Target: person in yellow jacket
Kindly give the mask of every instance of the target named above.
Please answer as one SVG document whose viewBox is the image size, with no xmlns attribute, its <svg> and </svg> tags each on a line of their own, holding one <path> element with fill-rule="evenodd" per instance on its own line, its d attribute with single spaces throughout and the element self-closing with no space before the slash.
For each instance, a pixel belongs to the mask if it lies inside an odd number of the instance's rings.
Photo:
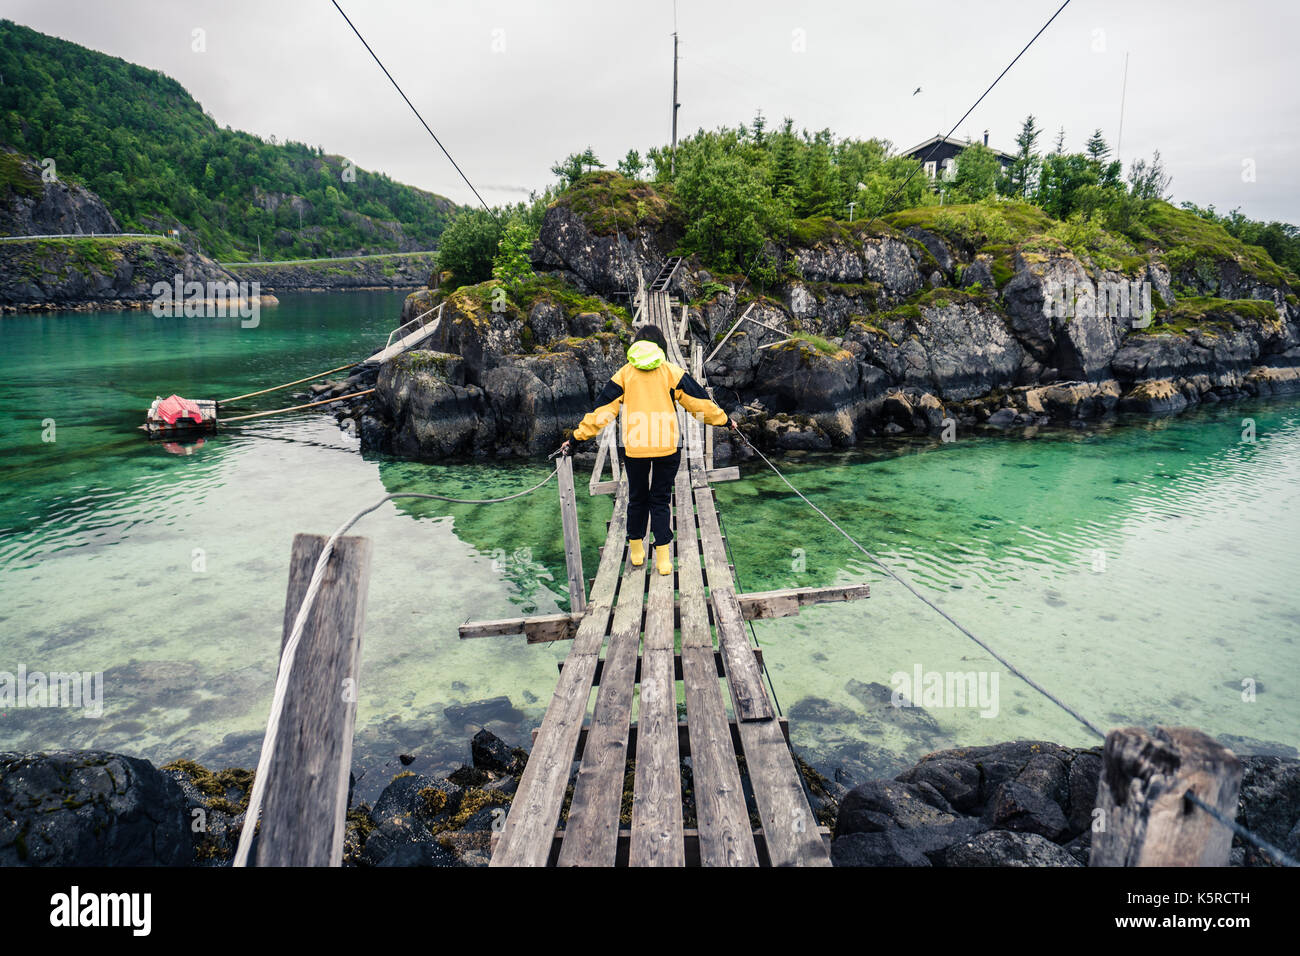
<svg viewBox="0 0 1300 956">
<path fill-rule="evenodd" d="M 620 405 L 625 408 L 625 426 L 621 441 L 628 485 L 627 532 L 632 565 L 640 566 L 645 560 L 644 540 L 648 520 L 654 537 L 656 567 L 660 574 L 671 574 L 672 566 L 669 545 L 672 540 L 669 503 L 681 456 L 676 403 L 708 425 L 737 427 L 683 368 L 667 361 L 664 334 L 652 324 L 640 328 L 627 352 L 628 362 L 607 381 L 597 399 L 598 407 L 586 416 L 560 448 L 565 455 L 573 453 L 574 445 L 591 439 L 618 416 Z"/>
</svg>

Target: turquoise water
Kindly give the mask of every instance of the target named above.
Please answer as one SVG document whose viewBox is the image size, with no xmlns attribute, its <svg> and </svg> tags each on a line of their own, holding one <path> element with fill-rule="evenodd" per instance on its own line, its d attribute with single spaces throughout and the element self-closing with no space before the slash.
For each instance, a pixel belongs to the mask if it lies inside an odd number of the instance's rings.
<svg viewBox="0 0 1300 956">
<path fill-rule="evenodd" d="M 329 533 L 350 513 L 392 491 L 409 490 L 483 498 L 522 489 L 547 474 L 544 463 L 427 465 L 365 457 L 328 414 L 302 413 L 227 431 L 182 455 L 148 442 L 134 429 L 155 394 L 222 398 L 342 364 L 381 343 L 398 316 L 401 294 L 284 295 L 253 330 L 233 319 L 157 319 L 146 313 L 5 317 L 0 323 L 4 355 L 0 522 L 0 669 L 104 671 L 104 714 L 96 719 L 68 709 L 14 709 L 0 717 L 0 749 L 98 747 L 166 760 L 185 755 L 214 764 L 254 764 L 274 679 L 291 539 L 296 532 Z M 1173 723 L 1229 736 L 1241 750 L 1294 748 L 1300 723 L 1300 605 L 1295 596 L 1300 518 L 1300 401 L 1218 407 L 1174 419 L 1020 437 L 866 445 L 849 454 L 783 460 L 789 478 L 855 535 L 1019 668 L 1099 725 Z M 743 480 L 716 488 L 741 582 L 747 590 L 868 580 L 873 597 L 853 604 L 823 606 L 754 627 L 796 744 L 825 769 L 843 767 L 846 780 L 890 769 L 936 747 L 1033 737 L 1086 745 L 1092 735 L 870 564 L 757 463 L 746 463 Z M 478 722 L 521 744 L 544 712 L 566 644 L 526 646 L 520 637 L 459 641 L 461 621 L 561 610 L 565 569 L 553 489 L 486 509 L 432 502 L 385 504 L 357 529 L 373 541 L 355 762 L 366 792 L 407 751 L 431 769 L 462 760 Z M 902 719 L 865 699 L 861 687 L 915 670 L 998 674 L 997 716 L 970 707 L 927 706 L 931 721 Z M 610 501 L 580 497 L 587 574 L 594 572 Z M 249 411 L 291 404 L 281 393 L 250 400 Z M 1256 420 L 1257 443 L 1240 441 L 1245 416 Z M 1246 678 L 1254 680 L 1254 701 L 1241 699 Z M 49 418 L 57 440 L 41 441 Z"/>
</svg>

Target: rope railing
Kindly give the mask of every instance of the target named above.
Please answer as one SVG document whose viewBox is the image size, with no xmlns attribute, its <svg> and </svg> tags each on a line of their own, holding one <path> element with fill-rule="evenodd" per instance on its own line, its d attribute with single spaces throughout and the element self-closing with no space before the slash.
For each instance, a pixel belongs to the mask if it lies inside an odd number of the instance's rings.
<svg viewBox="0 0 1300 956">
<path fill-rule="evenodd" d="M 402 492 L 389 494 L 351 516 L 328 539 L 320 553 L 288 638 L 283 647 L 267 726 L 233 865 L 237 867 L 246 867 L 267 787 L 268 772 L 275 757 L 278 733 L 297 652 L 314 603 L 320 591 L 330 559 L 337 543 L 360 519 L 375 511 L 391 500 L 402 498 L 426 499 L 465 504 L 487 504 L 500 503 L 523 497 L 538 490 L 556 476 L 558 469 L 553 469 L 544 479 L 524 491 L 501 497 L 485 499 L 464 499 L 427 493 Z"/>
</svg>

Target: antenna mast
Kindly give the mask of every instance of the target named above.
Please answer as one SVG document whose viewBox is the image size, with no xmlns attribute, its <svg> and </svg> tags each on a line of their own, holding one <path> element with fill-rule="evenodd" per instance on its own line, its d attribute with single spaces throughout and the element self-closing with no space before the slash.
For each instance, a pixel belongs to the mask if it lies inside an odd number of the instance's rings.
<svg viewBox="0 0 1300 956">
<path fill-rule="evenodd" d="M 1126 94 L 1127 76 L 1129 57 L 1129 53 L 1126 52 L 1121 99 L 1121 106 L 1118 137 L 1116 152 L 1116 158 L 1122 160 L 1122 139 Z"/>
<path fill-rule="evenodd" d="M 678 35 L 675 28 L 673 35 L 673 79 L 672 102 L 672 138 L 670 168 L 670 175 L 675 177 L 675 157 L 677 145 L 677 111 L 681 104 L 677 101 L 678 91 Z M 675 18 L 675 6 L 674 8 L 674 20 Z"/>
</svg>

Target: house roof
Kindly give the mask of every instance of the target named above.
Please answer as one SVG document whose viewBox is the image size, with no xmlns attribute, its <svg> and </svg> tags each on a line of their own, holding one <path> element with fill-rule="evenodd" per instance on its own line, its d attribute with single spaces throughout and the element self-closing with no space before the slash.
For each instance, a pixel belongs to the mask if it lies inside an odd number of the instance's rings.
<svg viewBox="0 0 1300 956">
<path fill-rule="evenodd" d="M 962 148 L 975 144 L 976 140 L 960 139 L 953 137 L 947 137 L 936 135 L 909 149 L 901 151 L 900 155 L 911 155 L 928 150 L 941 141 L 950 145 Z M 993 147 L 989 147 L 998 157 L 1007 161 L 1014 161 L 1015 156 Z"/>
</svg>

